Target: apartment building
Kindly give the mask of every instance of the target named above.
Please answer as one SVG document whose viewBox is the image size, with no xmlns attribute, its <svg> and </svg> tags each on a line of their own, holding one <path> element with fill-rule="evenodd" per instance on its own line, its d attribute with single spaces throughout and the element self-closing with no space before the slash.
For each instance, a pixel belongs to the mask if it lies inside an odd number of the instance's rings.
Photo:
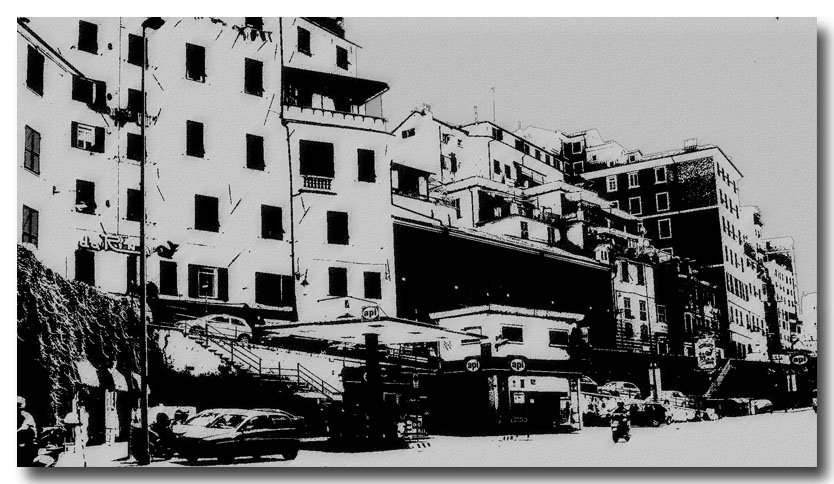
<svg viewBox="0 0 834 484">
<path fill-rule="evenodd" d="M 721 343 L 728 355 L 751 359 L 767 359 L 766 348 L 762 343 L 766 332 L 763 314 L 756 299 L 761 298 L 752 256 L 746 254 L 739 195 L 740 172 L 719 147 L 701 146 L 689 141 L 685 149 L 639 157 L 615 166 L 587 171 L 582 175 L 587 181 L 584 186 L 641 219 L 647 235 L 654 245 L 684 259 L 692 259 L 704 267 L 702 274 L 710 282 L 721 288 L 717 301 L 728 318 L 722 321 Z"/>
<path fill-rule="evenodd" d="M 32 200 L 22 198 L 21 242 L 40 245 L 38 257 L 60 273 L 111 292 L 127 293 L 137 286 L 138 234 L 143 201 L 138 188 L 142 148 L 139 123 L 145 123 L 147 136 L 146 202 L 148 247 L 148 274 L 166 316 L 238 310 L 267 319 L 328 319 L 344 314 L 350 303 L 335 298 L 359 298 L 362 304 L 380 304 L 393 299 L 393 237 L 390 225 L 373 223 L 384 211 L 391 192 L 386 170 L 381 172 L 387 134 L 384 119 L 365 111 L 387 88 L 387 84 L 355 76 L 359 46 L 346 39 L 340 18 L 169 18 L 159 30 L 149 32 L 144 46 L 140 18 L 29 19 L 19 22 L 19 56 L 32 56 L 33 67 L 46 62 L 39 88 L 34 90 L 28 69 L 19 76 L 19 127 L 26 130 L 18 188 Z M 146 73 L 146 97 L 142 99 L 141 74 Z M 32 170 L 32 159 L 43 160 L 38 170 Z"/>
<path fill-rule="evenodd" d="M 768 291 L 771 316 L 769 323 L 771 338 L 770 344 L 773 352 L 778 353 L 796 349 L 796 343 L 802 339 L 801 334 L 803 330 L 798 318 L 799 308 L 795 272 L 795 260 L 793 239 L 788 236 L 764 240 L 762 246 L 768 278 Z"/>
</svg>

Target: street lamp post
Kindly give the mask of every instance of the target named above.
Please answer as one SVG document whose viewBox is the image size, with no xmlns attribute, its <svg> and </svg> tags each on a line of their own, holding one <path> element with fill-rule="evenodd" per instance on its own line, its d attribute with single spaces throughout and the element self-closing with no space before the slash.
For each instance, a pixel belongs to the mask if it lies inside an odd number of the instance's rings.
<svg viewBox="0 0 834 484">
<path fill-rule="evenodd" d="M 140 188 L 142 204 L 140 227 L 139 261 L 140 265 L 140 317 L 142 328 L 140 360 L 140 373 L 141 387 L 140 392 L 141 432 L 139 442 L 141 449 L 136 454 L 138 464 L 145 465 L 150 463 L 149 441 L 147 363 L 148 339 L 146 310 L 147 298 L 146 249 L 146 235 L 145 231 L 146 221 L 145 167 L 147 159 L 145 127 L 147 108 L 146 101 L 145 72 L 148 65 L 146 33 L 148 29 L 157 30 L 166 22 L 161 17 L 150 17 L 142 22 L 143 62 L 141 74 L 141 90 L 143 98 L 143 107 L 141 115 L 140 132 L 142 143 L 142 158 L 140 166 Z"/>
</svg>

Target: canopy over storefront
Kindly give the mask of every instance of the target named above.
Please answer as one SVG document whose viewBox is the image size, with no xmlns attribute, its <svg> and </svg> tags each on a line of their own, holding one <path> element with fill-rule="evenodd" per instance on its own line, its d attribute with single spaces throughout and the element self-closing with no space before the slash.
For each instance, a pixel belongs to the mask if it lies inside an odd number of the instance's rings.
<svg viewBox="0 0 834 484">
<path fill-rule="evenodd" d="M 481 335 L 467 333 L 445 329 L 436 325 L 390 317 L 383 317 L 373 320 L 364 320 L 360 318 L 349 318 L 327 321 L 265 326 L 264 330 L 267 335 L 278 337 L 290 337 L 309 338 L 355 344 L 363 344 L 367 334 L 376 334 L 380 345 L 392 345 L 436 342 L 450 340 L 463 340 L 480 339 Z"/>
</svg>

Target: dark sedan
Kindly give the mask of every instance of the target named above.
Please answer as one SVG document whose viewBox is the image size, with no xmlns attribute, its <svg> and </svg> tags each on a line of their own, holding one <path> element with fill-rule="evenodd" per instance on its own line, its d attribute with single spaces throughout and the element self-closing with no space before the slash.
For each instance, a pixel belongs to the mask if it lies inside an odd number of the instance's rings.
<svg viewBox="0 0 834 484">
<path fill-rule="evenodd" d="M 232 461 L 235 457 L 250 456 L 257 458 L 266 455 L 280 454 L 287 460 L 292 460 L 297 456 L 304 423 L 303 418 L 278 410 L 260 409 L 256 410 L 234 409 L 208 409 L 197 414 L 183 424 L 173 427 L 176 438 L 175 447 L 179 455 L 191 462 L 195 462 L 200 458 L 216 458 L 222 461 Z"/>
</svg>

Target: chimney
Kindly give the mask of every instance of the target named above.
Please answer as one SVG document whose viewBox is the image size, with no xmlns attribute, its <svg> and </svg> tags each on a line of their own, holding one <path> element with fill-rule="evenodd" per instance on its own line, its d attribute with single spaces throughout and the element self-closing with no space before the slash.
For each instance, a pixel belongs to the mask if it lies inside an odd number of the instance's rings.
<svg viewBox="0 0 834 484">
<path fill-rule="evenodd" d="M 686 139 L 684 142 L 684 149 L 688 151 L 694 150 L 697 149 L 697 139 L 695 138 L 689 138 L 691 139 Z"/>
</svg>

